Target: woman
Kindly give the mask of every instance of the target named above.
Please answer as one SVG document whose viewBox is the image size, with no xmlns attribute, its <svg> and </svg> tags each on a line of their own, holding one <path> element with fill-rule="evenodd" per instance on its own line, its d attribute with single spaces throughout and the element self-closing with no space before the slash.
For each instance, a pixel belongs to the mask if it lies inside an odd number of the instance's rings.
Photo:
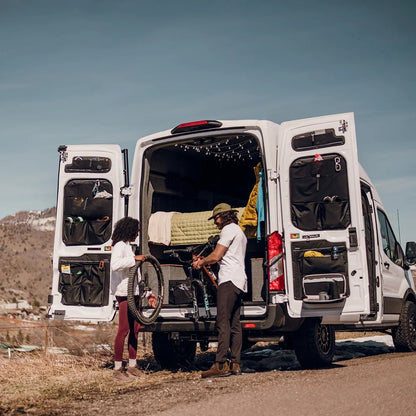
<svg viewBox="0 0 416 416">
<path fill-rule="evenodd" d="M 126 381 L 132 377 L 138 377 L 142 375 L 142 371 L 138 368 L 136 359 L 137 353 L 137 339 L 140 325 L 129 312 L 127 298 L 129 269 L 135 265 L 135 261 L 145 261 L 146 257 L 143 255 L 135 255 L 130 243 L 136 240 L 139 232 L 139 221 L 130 217 L 125 217 L 117 222 L 114 229 L 112 237 L 112 253 L 111 258 L 112 284 L 116 286 L 115 294 L 119 307 L 119 324 L 114 346 L 115 361 L 114 366 L 113 379 L 120 381 Z M 128 346 L 129 360 L 127 368 L 125 372 L 122 365 L 123 354 L 125 339 L 128 334 Z M 155 297 L 151 294 L 149 297 L 149 305 L 154 307 Z M 139 291 L 136 287 L 136 295 Z"/>
</svg>

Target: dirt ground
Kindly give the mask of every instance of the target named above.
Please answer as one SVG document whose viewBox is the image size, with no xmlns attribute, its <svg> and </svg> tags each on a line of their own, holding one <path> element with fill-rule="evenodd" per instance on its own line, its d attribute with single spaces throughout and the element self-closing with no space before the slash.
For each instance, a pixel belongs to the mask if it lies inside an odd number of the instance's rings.
<svg viewBox="0 0 416 416">
<path fill-rule="evenodd" d="M 214 357 L 214 350 L 198 354 L 193 368 L 177 372 L 161 371 L 148 352 L 139 359 L 139 365 L 148 373 L 142 377 L 129 383 L 117 384 L 112 381 L 111 357 L 92 355 L 77 357 L 66 355 L 16 354 L 10 359 L 0 355 L 0 414 L 6 416 L 27 414 L 44 416 L 61 415 L 75 416 L 89 414 L 103 414 L 110 416 L 146 414 L 159 415 L 186 415 L 202 414 L 206 416 L 222 414 L 232 415 L 270 415 L 280 413 L 312 416 L 326 414 L 342 415 L 361 414 L 370 415 L 412 414 L 416 404 L 416 379 L 413 372 L 416 367 L 416 353 L 394 353 L 392 348 L 381 347 L 370 343 L 351 346 L 347 344 L 336 352 L 339 359 L 329 368 L 321 370 L 301 370 L 291 351 L 282 349 L 279 345 L 257 345 L 243 356 L 243 368 L 251 368 L 250 372 L 240 376 L 212 379 L 200 379 L 200 370 L 209 367 Z M 349 348 L 354 348 L 354 355 L 350 355 Z M 280 364 L 273 366 L 277 356 Z"/>
</svg>

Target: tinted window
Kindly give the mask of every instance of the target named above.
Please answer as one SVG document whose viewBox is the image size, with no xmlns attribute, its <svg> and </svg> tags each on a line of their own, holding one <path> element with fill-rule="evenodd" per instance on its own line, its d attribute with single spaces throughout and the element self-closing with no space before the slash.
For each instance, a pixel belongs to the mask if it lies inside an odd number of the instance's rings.
<svg viewBox="0 0 416 416">
<path fill-rule="evenodd" d="M 84 172 L 94 172 L 105 173 L 110 171 L 111 167 L 111 160 L 105 157 L 83 156 L 76 156 L 72 158 L 72 163 L 65 166 L 65 172 L 69 173 Z"/>
<path fill-rule="evenodd" d="M 292 148 L 297 151 L 300 151 L 312 149 L 332 146 L 343 145 L 345 142 L 345 136 L 336 136 L 334 129 L 321 130 L 323 131 L 310 132 L 300 135 L 293 137 L 292 142 Z"/>
<path fill-rule="evenodd" d="M 403 267 L 404 265 L 404 255 L 400 245 L 396 239 L 393 231 L 386 216 L 382 211 L 378 210 L 378 216 L 380 225 L 380 229 L 383 252 L 395 263 Z"/>
</svg>

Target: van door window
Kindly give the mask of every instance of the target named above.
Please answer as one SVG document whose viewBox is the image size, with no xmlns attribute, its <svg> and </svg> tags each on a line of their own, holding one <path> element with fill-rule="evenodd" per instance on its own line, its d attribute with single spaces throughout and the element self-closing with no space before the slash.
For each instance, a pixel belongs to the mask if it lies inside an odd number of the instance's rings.
<svg viewBox="0 0 416 416">
<path fill-rule="evenodd" d="M 400 245 L 396 239 L 393 231 L 390 225 L 386 215 L 382 211 L 378 209 L 377 211 L 380 225 L 380 229 L 382 242 L 382 247 L 384 252 L 390 260 L 391 260 L 396 264 L 404 268 L 404 254 L 402 250 Z"/>
<path fill-rule="evenodd" d="M 345 136 L 336 136 L 334 129 L 326 129 L 326 130 L 310 132 L 299 135 L 293 137 L 292 142 L 292 148 L 296 151 L 301 151 L 326 147 L 332 146 L 336 146 L 345 144 Z"/>
<path fill-rule="evenodd" d="M 346 229 L 350 223 L 350 209 L 346 160 L 339 154 L 316 154 L 312 156 L 303 157 L 294 161 L 290 167 L 290 182 L 291 216 L 292 222 L 297 228 L 308 231 L 313 230 Z"/>
<path fill-rule="evenodd" d="M 108 173 L 111 169 L 111 159 L 106 157 L 86 156 L 74 156 L 70 164 L 65 164 L 65 173 L 77 173 L 81 172 L 96 173 Z"/>
</svg>

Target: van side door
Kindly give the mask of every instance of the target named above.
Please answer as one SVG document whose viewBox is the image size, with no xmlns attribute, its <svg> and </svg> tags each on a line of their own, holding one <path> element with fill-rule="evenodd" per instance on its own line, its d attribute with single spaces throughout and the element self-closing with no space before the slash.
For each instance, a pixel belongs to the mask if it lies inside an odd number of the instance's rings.
<svg viewBox="0 0 416 416">
<path fill-rule="evenodd" d="M 289 314 L 294 317 L 323 316 L 332 316 L 334 321 L 355 322 L 364 314 L 368 314 L 370 309 L 364 233 L 363 214 L 361 205 L 360 168 L 358 161 L 354 117 L 352 113 L 319 117 L 282 123 L 282 134 L 279 140 L 279 164 L 283 229 L 284 233 L 286 282 L 289 302 Z"/>
<path fill-rule="evenodd" d="M 403 296 L 405 292 L 410 285 L 406 280 L 405 267 L 405 257 L 402 249 L 394 233 L 387 216 L 381 207 L 377 207 L 377 214 L 379 225 L 379 237 L 380 241 L 379 252 L 380 259 L 379 270 L 382 282 L 383 302 L 383 309 L 384 315 L 389 314 L 394 314 L 399 315 L 401 311 Z"/>
<path fill-rule="evenodd" d="M 51 304 L 49 315 L 54 319 L 109 321 L 114 317 L 115 311 L 111 287 L 110 259 L 112 230 L 116 221 L 124 215 L 124 199 L 119 192 L 124 185 L 123 168 L 123 153 L 118 145 L 74 145 L 60 147 L 59 175 L 57 195 L 57 211 L 53 258 L 53 277 L 52 290 L 49 300 Z"/>
</svg>

